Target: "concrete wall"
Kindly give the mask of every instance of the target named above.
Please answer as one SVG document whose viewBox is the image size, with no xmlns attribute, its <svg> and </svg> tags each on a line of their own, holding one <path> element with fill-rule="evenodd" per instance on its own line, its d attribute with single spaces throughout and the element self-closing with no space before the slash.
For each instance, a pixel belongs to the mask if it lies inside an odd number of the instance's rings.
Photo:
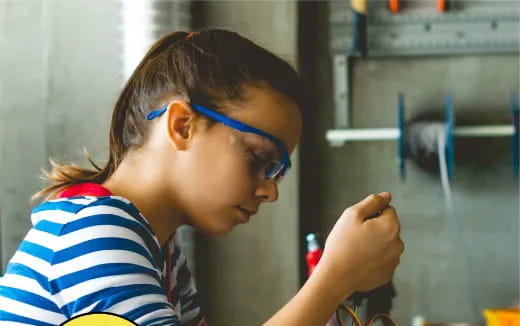
<svg viewBox="0 0 520 326">
<path fill-rule="evenodd" d="M 281 184 L 279 200 L 273 204 L 265 204 L 249 224 L 240 227 L 224 238 L 211 238 L 201 236 L 198 243 L 198 257 L 197 266 L 199 287 L 203 293 L 209 318 L 211 325 L 258 325 L 265 321 L 295 294 L 299 286 L 298 255 L 299 245 L 298 230 L 299 225 L 298 196 L 298 160 L 296 152 L 293 156 L 294 166 Z M 296 2 L 290 1 L 210 1 L 199 4 L 199 10 L 195 14 L 198 18 L 200 27 L 214 27 L 230 29 L 250 38 L 295 65 L 297 61 L 297 9 Z"/>
<path fill-rule="evenodd" d="M 430 322 L 477 322 L 482 317 L 471 310 L 467 284 L 468 273 L 457 236 L 447 215 L 440 180 L 437 174 L 424 172 L 411 162 L 407 161 L 407 179 L 403 184 L 400 180 L 397 165 L 397 143 L 381 141 L 350 143 L 338 148 L 331 148 L 324 139 L 326 130 L 333 127 L 333 102 L 331 65 L 327 40 L 327 4 L 317 6 L 315 68 L 310 68 L 317 94 L 316 122 L 312 143 L 315 158 L 312 171 L 318 171 L 310 183 L 302 179 L 303 188 L 312 188 L 312 196 L 317 204 L 311 207 L 314 215 L 305 218 L 318 218 L 314 225 L 324 233 L 328 232 L 343 209 L 368 194 L 383 191 L 392 191 L 402 225 L 402 236 L 407 247 L 394 279 L 397 295 L 394 299 L 392 313 L 400 325 L 409 324 L 413 315 L 422 314 Z M 405 92 L 407 120 L 425 112 L 443 112 L 445 92 L 452 92 L 457 124 L 509 124 L 509 95 L 512 90 L 519 90 L 519 55 L 514 55 L 461 56 L 356 60 L 353 70 L 352 111 L 352 127 L 396 127 L 397 92 Z M 452 187 L 456 213 L 461 221 L 462 233 L 468 244 L 477 305 L 478 309 L 507 306 L 519 299 L 519 198 L 518 181 L 513 178 L 510 140 L 504 139 L 476 139 L 456 141 L 456 166 Z M 303 165 L 310 156 L 303 156 Z"/>
<path fill-rule="evenodd" d="M 0 223 L 2 262 L 3 267 L 15 251 L 30 225 L 30 210 L 29 197 L 43 186 L 38 177 L 41 167 L 48 168 L 48 158 L 52 157 L 60 161 L 74 161 L 82 163 L 81 148 L 86 147 L 94 157 L 103 161 L 106 157 L 108 126 L 112 106 L 121 85 L 118 34 L 117 4 L 113 1 L 89 0 L 18 1 L 12 0 L 0 0 L 0 104 Z"/>
</svg>

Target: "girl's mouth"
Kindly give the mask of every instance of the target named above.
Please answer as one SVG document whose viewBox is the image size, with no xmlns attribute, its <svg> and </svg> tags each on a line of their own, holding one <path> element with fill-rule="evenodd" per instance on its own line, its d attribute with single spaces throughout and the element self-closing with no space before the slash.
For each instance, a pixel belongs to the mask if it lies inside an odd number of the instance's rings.
<svg viewBox="0 0 520 326">
<path fill-rule="evenodd" d="M 235 208 L 237 209 L 238 215 L 243 223 L 245 223 L 249 222 L 251 216 L 255 214 L 257 212 L 255 211 L 251 211 L 240 206 L 236 206 Z"/>
</svg>

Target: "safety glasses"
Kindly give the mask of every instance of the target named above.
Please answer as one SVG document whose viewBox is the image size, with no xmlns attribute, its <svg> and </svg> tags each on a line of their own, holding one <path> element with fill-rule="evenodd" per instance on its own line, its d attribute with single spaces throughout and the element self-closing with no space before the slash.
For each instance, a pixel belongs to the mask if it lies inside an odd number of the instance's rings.
<svg viewBox="0 0 520 326">
<path fill-rule="evenodd" d="M 259 129 L 228 117 L 217 112 L 206 108 L 197 104 L 190 104 L 193 109 L 197 112 L 223 124 L 231 128 L 242 132 L 256 134 L 265 137 L 275 144 L 276 147 L 280 150 L 281 156 L 280 161 L 272 160 L 271 163 L 266 166 L 264 173 L 265 179 L 273 179 L 280 180 L 291 166 L 291 163 L 289 153 L 286 147 L 281 140 Z M 161 108 L 153 111 L 147 114 L 146 119 L 151 120 L 156 118 L 163 114 L 168 108 L 169 104 Z"/>
</svg>

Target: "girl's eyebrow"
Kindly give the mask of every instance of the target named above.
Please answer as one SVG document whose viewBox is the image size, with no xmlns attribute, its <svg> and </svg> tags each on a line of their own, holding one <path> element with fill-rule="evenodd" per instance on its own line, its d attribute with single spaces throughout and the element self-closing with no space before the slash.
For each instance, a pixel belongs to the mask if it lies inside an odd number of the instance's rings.
<svg viewBox="0 0 520 326">
<path fill-rule="evenodd" d="M 264 158 L 274 160 L 281 160 L 283 154 L 279 146 L 271 140 L 259 134 L 246 132 L 236 131 L 238 134 L 237 136 L 239 137 L 245 146 L 255 149 L 262 152 Z"/>
<path fill-rule="evenodd" d="M 267 154 L 269 159 L 275 159 L 273 158 L 280 159 L 282 155 L 282 154 L 278 147 L 271 141 L 261 136 L 257 136 L 259 137 L 254 137 L 254 140 L 250 140 L 250 145 L 253 146 L 259 147 L 259 150 L 261 150 Z M 250 138 L 253 139 L 253 137 Z"/>
</svg>

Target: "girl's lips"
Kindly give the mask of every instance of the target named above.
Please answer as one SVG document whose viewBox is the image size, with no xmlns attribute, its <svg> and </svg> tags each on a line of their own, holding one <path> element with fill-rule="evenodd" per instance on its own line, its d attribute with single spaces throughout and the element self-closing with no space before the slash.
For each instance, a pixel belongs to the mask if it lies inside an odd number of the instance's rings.
<svg viewBox="0 0 520 326">
<path fill-rule="evenodd" d="M 257 212 L 255 211 L 250 211 L 242 207 L 238 206 L 236 206 L 237 211 L 241 221 L 244 223 L 250 222 L 249 221 L 251 216 L 255 214 Z"/>
</svg>

